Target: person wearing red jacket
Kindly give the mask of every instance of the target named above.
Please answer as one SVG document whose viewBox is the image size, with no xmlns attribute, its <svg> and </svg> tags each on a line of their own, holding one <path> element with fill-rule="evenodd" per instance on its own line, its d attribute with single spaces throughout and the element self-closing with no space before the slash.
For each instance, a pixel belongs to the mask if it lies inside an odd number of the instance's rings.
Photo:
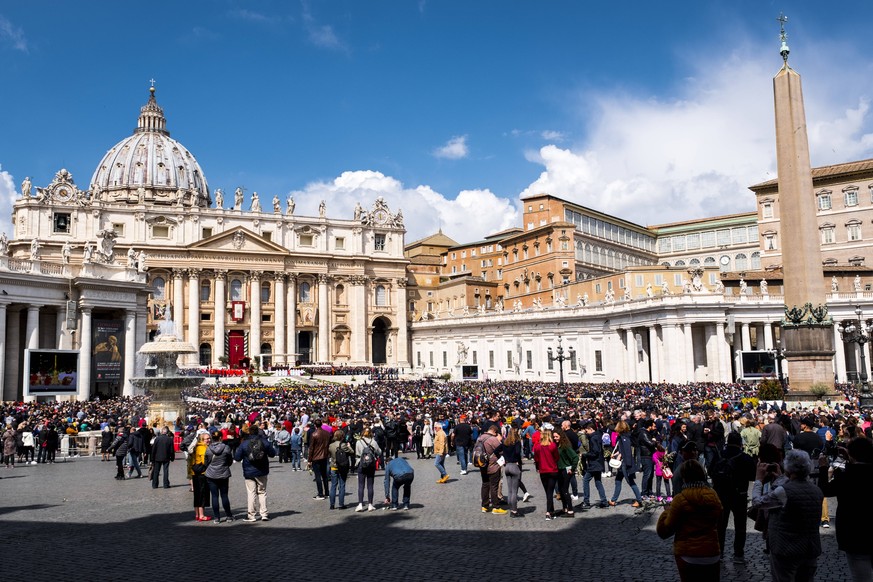
<svg viewBox="0 0 873 582">
<path fill-rule="evenodd" d="M 534 462 L 544 488 L 547 505 L 546 521 L 555 520 L 554 493 L 557 483 L 558 475 L 558 463 L 559 453 L 557 444 L 553 441 L 553 425 L 545 422 L 540 428 L 538 436 L 534 441 L 533 448 Z"/>
</svg>

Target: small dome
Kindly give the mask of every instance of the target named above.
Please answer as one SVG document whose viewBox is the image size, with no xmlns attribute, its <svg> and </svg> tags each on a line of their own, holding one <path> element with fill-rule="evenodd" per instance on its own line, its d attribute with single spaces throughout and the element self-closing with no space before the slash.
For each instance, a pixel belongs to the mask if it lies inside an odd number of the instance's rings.
<svg viewBox="0 0 873 582">
<path fill-rule="evenodd" d="M 208 207 L 211 203 L 211 197 L 205 176 L 194 156 L 181 144 L 169 136 L 162 108 L 156 103 L 154 87 L 151 87 L 148 103 L 142 107 L 137 126 L 132 135 L 124 139 L 111 148 L 97 166 L 90 183 L 92 198 L 106 202 L 167 204 Z"/>
</svg>

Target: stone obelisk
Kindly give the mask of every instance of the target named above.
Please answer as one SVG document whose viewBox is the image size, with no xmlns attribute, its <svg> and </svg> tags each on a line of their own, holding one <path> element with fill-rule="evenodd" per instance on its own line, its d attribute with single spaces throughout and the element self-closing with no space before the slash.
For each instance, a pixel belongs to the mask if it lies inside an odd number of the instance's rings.
<svg viewBox="0 0 873 582">
<path fill-rule="evenodd" d="M 774 90 L 779 206 L 784 278 L 785 316 L 782 322 L 782 341 L 789 367 L 791 399 L 811 397 L 810 387 L 817 383 L 825 384 L 833 391 L 833 373 L 832 360 L 834 353 L 833 323 L 827 312 L 817 217 L 813 187 L 806 122 L 800 75 L 787 64 L 789 51 L 784 25 L 788 18 L 780 15 L 783 67 L 774 78 Z"/>
</svg>

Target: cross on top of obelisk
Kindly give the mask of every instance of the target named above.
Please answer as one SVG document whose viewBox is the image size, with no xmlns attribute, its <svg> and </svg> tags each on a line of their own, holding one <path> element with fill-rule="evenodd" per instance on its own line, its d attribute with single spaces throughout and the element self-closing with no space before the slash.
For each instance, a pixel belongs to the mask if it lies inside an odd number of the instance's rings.
<svg viewBox="0 0 873 582">
<path fill-rule="evenodd" d="M 785 31 L 785 24 L 788 20 L 788 17 L 781 12 L 780 15 L 777 19 L 778 22 L 780 22 L 780 38 L 781 42 L 780 53 L 782 56 L 785 63 L 787 64 L 787 61 L 790 50 L 787 44 L 787 34 Z"/>
</svg>

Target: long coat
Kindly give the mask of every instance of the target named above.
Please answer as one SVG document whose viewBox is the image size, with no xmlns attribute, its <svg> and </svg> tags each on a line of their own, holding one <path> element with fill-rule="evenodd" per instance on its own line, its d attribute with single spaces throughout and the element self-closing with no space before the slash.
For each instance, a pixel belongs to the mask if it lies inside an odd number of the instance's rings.
<svg viewBox="0 0 873 582">
<path fill-rule="evenodd" d="M 14 455 L 16 452 L 16 432 L 10 428 L 5 431 L 2 435 L 3 447 L 3 455 Z"/>
</svg>

